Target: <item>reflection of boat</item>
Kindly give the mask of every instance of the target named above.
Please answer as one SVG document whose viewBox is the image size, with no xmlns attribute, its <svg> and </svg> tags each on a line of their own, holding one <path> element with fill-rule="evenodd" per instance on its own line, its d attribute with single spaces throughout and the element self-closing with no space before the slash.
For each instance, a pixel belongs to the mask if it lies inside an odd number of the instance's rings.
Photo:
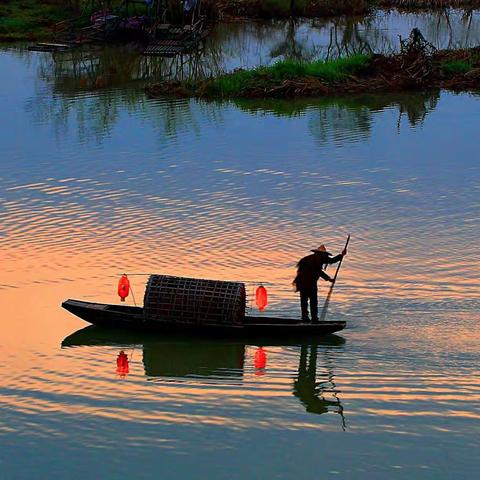
<svg viewBox="0 0 480 480">
<path fill-rule="evenodd" d="M 158 336 L 144 333 L 93 326 L 89 326 L 73 333 L 63 340 L 62 347 L 96 346 L 107 346 L 122 349 L 119 358 L 129 348 L 142 348 L 145 374 L 150 377 L 187 377 L 191 380 L 196 379 L 220 378 L 224 381 L 230 379 L 236 382 L 241 381 L 244 374 L 245 353 L 247 345 L 254 344 L 249 340 L 216 339 L 210 340 L 182 334 L 173 334 Z M 264 346 L 257 348 L 254 359 L 255 375 L 264 375 L 267 370 L 267 346 L 294 346 L 300 349 L 298 372 L 293 383 L 293 393 L 305 407 L 307 412 L 316 414 L 329 413 L 337 413 L 341 416 L 343 429 L 345 425 L 342 405 L 338 397 L 334 380 L 333 369 L 328 353 L 332 349 L 337 348 L 345 343 L 345 339 L 335 335 L 328 335 L 312 343 L 305 344 L 301 338 L 292 338 L 275 341 L 268 340 L 256 343 Z M 321 366 L 322 372 L 317 376 L 317 353 L 319 349 L 323 352 Z M 119 372 L 117 359 L 117 373 L 124 377 L 125 371 Z M 328 393 L 332 399 L 325 398 Z M 252 340 L 259 341 L 258 337 Z"/>
<path fill-rule="evenodd" d="M 237 336 L 241 337 L 250 336 L 318 336 L 330 334 L 345 329 L 346 321 L 325 321 L 315 324 L 306 324 L 296 319 L 287 319 L 283 318 L 244 316 L 242 324 L 191 324 L 172 322 L 150 322 L 145 319 L 143 308 L 127 306 L 103 304 L 73 300 L 63 302 L 62 307 L 93 325 L 109 327 L 119 327 L 147 331 L 186 332 L 193 332 L 210 336 Z"/>
<path fill-rule="evenodd" d="M 143 359 L 146 376 L 162 376 L 175 377 L 194 376 L 203 377 L 218 376 L 241 377 L 243 373 L 244 355 L 244 344 L 200 342 L 156 343 L 143 343 Z"/>
<path fill-rule="evenodd" d="M 124 349 L 135 346 L 141 346 L 143 350 L 143 362 L 146 376 L 180 377 L 193 376 L 203 377 L 218 376 L 241 377 L 243 373 L 245 343 L 236 342 L 221 342 L 198 339 L 182 335 L 172 335 L 159 337 L 140 333 L 136 333 L 93 326 L 89 326 L 74 333 L 63 340 L 62 347 L 85 346 L 109 346 L 120 347 Z"/>
<path fill-rule="evenodd" d="M 141 346 L 143 350 L 143 360 L 146 376 L 157 376 L 178 377 L 191 376 L 207 377 L 217 375 L 233 377 L 242 377 L 243 371 L 246 341 L 229 340 L 208 340 L 180 334 L 174 334 L 158 336 L 137 332 L 93 326 L 89 326 L 75 332 L 64 339 L 61 347 L 94 346 L 105 346 L 118 347 L 124 349 L 136 346 Z M 344 338 L 334 335 L 330 335 L 322 338 L 316 345 L 325 346 L 338 346 L 345 342 Z M 289 339 L 288 341 L 263 343 L 263 345 L 299 345 L 299 339 Z"/>
<path fill-rule="evenodd" d="M 222 343 L 222 339 L 218 338 L 210 342 L 195 335 L 195 336 L 177 332 L 173 332 L 167 335 L 158 335 L 137 331 L 95 326 L 91 325 L 75 332 L 65 338 L 62 342 L 62 347 L 91 346 L 102 346 L 125 347 L 142 344 L 150 343 L 175 343 L 179 344 L 183 343 L 187 344 L 198 343 L 204 345 L 213 345 Z M 245 337 L 238 341 L 226 339 L 229 343 L 233 343 L 245 345 L 250 343 L 265 346 L 301 346 L 305 340 L 302 336 L 296 337 L 282 338 L 277 341 L 269 337 L 256 337 Z M 328 346 L 333 347 L 345 344 L 345 338 L 333 334 L 322 337 L 314 343 L 319 346 Z"/>
</svg>

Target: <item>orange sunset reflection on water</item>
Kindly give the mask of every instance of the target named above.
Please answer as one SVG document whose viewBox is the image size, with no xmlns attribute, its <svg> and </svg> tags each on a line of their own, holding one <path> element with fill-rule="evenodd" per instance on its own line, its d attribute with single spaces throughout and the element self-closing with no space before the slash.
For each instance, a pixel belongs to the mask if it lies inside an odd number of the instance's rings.
<svg viewBox="0 0 480 480">
<path fill-rule="evenodd" d="M 3 225 L 4 239 L 2 243 L 2 288 L 41 283 L 69 281 L 75 283 L 71 294 L 96 295 L 99 300 L 112 301 L 113 282 L 119 273 L 165 273 L 184 276 L 239 280 L 255 286 L 265 282 L 273 308 L 284 308 L 295 296 L 290 292 L 296 261 L 323 240 L 334 254 L 343 248 L 344 237 L 330 226 L 321 229 L 321 237 L 312 234 L 307 212 L 300 212 L 291 219 L 289 212 L 283 223 L 269 217 L 268 211 L 243 210 L 240 205 L 225 207 L 212 204 L 210 199 L 183 221 L 183 216 L 193 207 L 188 204 L 177 212 L 178 219 L 169 218 L 169 200 L 144 210 L 117 206 L 96 214 L 91 207 L 73 202 L 49 206 L 31 204 L 30 199 L 6 205 Z M 335 295 L 341 303 L 363 300 L 380 295 L 387 298 L 407 298 L 430 301 L 447 298 L 466 299 L 479 296 L 480 281 L 476 273 L 480 265 L 478 252 L 469 243 L 449 242 L 449 231 L 439 232 L 433 245 L 427 242 L 431 232 L 416 231 L 408 237 L 400 225 L 394 241 L 390 241 L 390 233 L 375 232 L 375 223 L 369 228 L 369 215 L 363 214 L 361 226 L 354 211 L 348 222 L 351 226 L 346 232 L 352 233 L 352 241 Z M 132 285 L 139 301 L 143 293 L 144 278 L 135 278 Z M 126 191 L 123 196 L 128 199 L 133 193 Z M 258 214 L 266 221 L 256 221 Z M 78 195 L 89 194 L 88 190 Z"/>
<path fill-rule="evenodd" d="M 479 336 L 480 270 L 478 207 L 479 175 L 475 139 L 479 102 L 476 97 L 438 93 L 398 97 L 305 102 L 273 111 L 272 106 L 180 100 L 136 102 L 113 90 L 57 95 L 52 104 L 48 81 L 36 79 L 37 62 L 5 54 L 11 67 L 27 78 L 5 101 L 0 146 L 4 167 L 0 176 L 0 300 L 2 307 L 0 347 L 0 450 L 15 463 L 14 473 L 30 467 L 28 478 L 65 477 L 65 466 L 88 478 L 147 477 L 151 470 L 163 478 L 242 478 L 258 476 L 300 478 L 295 472 L 351 472 L 350 478 L 361 478 L 367 463 L 378 466 L 376 478 L 389 478 L 392 471 L 401 471 L 405 478 L 421 478 L 424 471 L 439 479 L 451 461 L 464 479 L 475 469 L 470 452 L 478 450 L 480 405 Z M 120 275 L 128 273 L 131 287 L 126 305 L 141 304 L 149 273 L 246 282 L 249 311 L 259 315 L 299 316 L 299 298 L 292 288 L 296 262 L 323 242 L 334 255 L 340 252 L 349 233 L 352 240 L 330 302 L 327 319 L 347 320 L 348 328 L 339 335 L 317 339 L 211 339 L 83 329 L 88 325 L 60 307 L 67 298 L 120 304 L 117 291 Z M 268 304 L 263 313 L 257 310 L 255 291 L 262 284 L 268 292 Z M 7 120 L 14 113 L 28 129 L 28 142 L 17 124 Z M 61 105 L 70 113 L 53 123 L 52 116 Z M 320 309 L 330 284 L 319 282 Z M 405 107 L 417 123 L 401 119 Z M 40 82 L 32 101 L 32 77 Z M 112 124 L 101 123 L 109 114 L 116 117 Z M 60 462 L 58 468 L 34 463 Z M 462 126 L 450 119 L 462 118 Z"/>
</svg>

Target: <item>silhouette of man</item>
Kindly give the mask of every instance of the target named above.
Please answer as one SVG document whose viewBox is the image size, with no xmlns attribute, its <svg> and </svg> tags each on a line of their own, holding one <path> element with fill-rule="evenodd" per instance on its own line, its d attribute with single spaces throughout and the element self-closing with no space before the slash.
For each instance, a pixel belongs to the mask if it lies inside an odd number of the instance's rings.
<svg viewBox="0 0 480 480">
<path fill-rule="evenodd" d="M 308 314 L 308 302 L 310 302 L 311 319 L 312 323 L 318 322 L 318 307 L 317 282 L 319 278 L 333 283 L 333 279 L 328 275 L 323 270 L 326 265 L 333 264 L 339 262 L 347 253 L 345 248 L 342 253 L 334 257 L 328 252 L 323 244 L 319 248 L 311 250 L 312 254 L 302 258 L 297 264 L 297 275 L 293 282 L 300 295 L 302 322 L 310 322 Z"/>
</svg>

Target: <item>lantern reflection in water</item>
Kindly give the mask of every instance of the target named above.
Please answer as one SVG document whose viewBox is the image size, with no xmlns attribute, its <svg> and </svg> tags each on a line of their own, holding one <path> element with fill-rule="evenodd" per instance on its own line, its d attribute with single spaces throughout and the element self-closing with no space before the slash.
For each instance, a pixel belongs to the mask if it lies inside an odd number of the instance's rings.
<svg viewBox="0 0 480 480">
<path fill-rule="evenodd" d="M 259 346 L 255 353 L 254 360 L 254 365 L 256 370 L 255 373 L 257 375 L 264 375 L 266 366 L 267 360 L 266 352 L 262 346 Z"/>
<path fill-rule="evenodd" d="M 118 375 L 122 378 L 125 378 L 129 372 L 129 365 L 128 358 L 127 354 L 124 353 L 124 351 L 120 351 L 116 361 L 117 363 L 117 367 L 116 371 Z"/>
</svg>

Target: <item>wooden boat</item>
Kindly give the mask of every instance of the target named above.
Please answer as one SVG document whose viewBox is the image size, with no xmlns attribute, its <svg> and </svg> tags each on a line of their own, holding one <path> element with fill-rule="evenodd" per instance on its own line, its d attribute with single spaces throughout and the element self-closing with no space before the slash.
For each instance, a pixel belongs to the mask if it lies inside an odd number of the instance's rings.
<svg viewBox="0 0 480 480">
<path fill-rule="evenodd" d="M 312 337 L 326 335 L 343 330 L 346 325 L 346 321 L 325 321 L 317 323 L 302 323 L 300 319 L 294 319 L 270 317 L 245 316 L 240 324 L 224 324 L 203 322 L 197 325 L 192 323 L 184 323 L 172 321 L 150 321 L 144 314 L 144 309 L 140 307 L 95 303 L 70 299 L 62 303 L 62 307 L 75 315 L 96 326 L 111 327 L 144 331 L 150 331 L 194 333 L 199 335 L 221 337 L 261 337 L 280 336 L 295 337 L 308 336 Z"/>
<path fill-rule="evenodd" d="M 232 336 L 237 337 L 260 336 L 286 336 L 290 337 L 327 335 L 342 330 L 347 323 L 340 321 L 322 321 L 314 324 L 302 322 L 298 319 L 294 319 L 246 315 L 246 292 L 245 283 L 180 277 L 152 274 L 148 279 L 145 290 L 143 307 L 94 303 L 69 299 L 62 304 L 63 308 L 94 325 L 109 327 L 168 332 L 193 333 L 202 336 Z M 127 278 L 124 274 L 119 283 L 119 296 L 124 299 L 128 295 L 129 283 Z"/>
</svg>

